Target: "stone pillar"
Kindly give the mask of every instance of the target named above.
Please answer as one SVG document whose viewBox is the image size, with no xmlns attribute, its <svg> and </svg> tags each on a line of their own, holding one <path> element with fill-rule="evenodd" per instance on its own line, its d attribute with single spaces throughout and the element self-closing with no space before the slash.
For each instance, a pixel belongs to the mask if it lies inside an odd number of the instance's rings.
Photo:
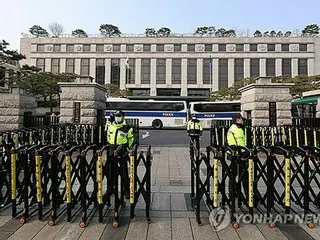
<svg viewBox="0 0 320 240">
<path fill-rule="evenodd" d="M 228 87 L 229 87 L 233 86 L 234 82 L 234 77 L 235 79 L 234 73 L 235 69 L 234 71 L 234 64 L 235 60 L 233 59 L 228 59 Z"/>
<path fill-rule="evenodd" d="M 35 97 L 26 95 L 23 89 L 16 87 L 11 87 L 8 92 L 4 92 L 0 93 L 0 131 L 7 130 L 15 130 L 19 129 L 23 127 L 24 113 L 34 114 L 36 111 L 37 104 Z"/>
<path fill-rule="evenodd" d="M 151 59 L 151 73 L 150 90 L 150 96 L 155 96 L 157 95 L 157 91 L 156 74 L 156 59 Z M 140 74 L 141 72 L 141 63 L 140 65 Z"/>
<path fill-rule="evenodd" d="M 169 85 L 167 84 L 171 85 L 172 83 L 172 59 L 166 59 L 166 84 Z"/>
<path fill-rule="evenodd" d="M 197 84 L 198 84 L 202 85 L 203 83 L 203 59 L 197 59 Z"/>
<path fill-rule="evenodd" d="M 244 117 L 252 119 L 252 126 L 271 126 L 292 125 L 291 112 L 291 103 L 292 97 L 290 93 L 290 87 L 294 85 L 290 83 L 271 83 L 271 77 L 259 77 L 256 82 L 256 83 L 240 88 L 239 91 L 241 94 L 241 110 Z"/>
<path fill-rule="evenodd" d="M 92 124 L 98 124 L 98 119 L 103 117 L 104 112 L 106 105 L 106 89 L 100 85 L 93 82 L 93 78 L 88 76 L 80 76 L 76 82 L 66 83 L 65 82 L 59 83 L 62 92 L 60 96 L 60 123 L 69 123 Z"/>
</svg>

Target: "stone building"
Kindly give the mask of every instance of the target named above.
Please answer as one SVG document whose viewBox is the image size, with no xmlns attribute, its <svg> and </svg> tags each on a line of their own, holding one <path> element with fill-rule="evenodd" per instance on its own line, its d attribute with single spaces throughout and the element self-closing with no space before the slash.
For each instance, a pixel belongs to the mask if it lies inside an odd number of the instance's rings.
<svg viewBox="0 0 320 240">
<path fill-rule="evenodd" d="M 20 63 L 34 65 L 41 68 L 45 71 L 60 72 L 68 72 L 93 77 L 95 82 L 102 84 L 112 83 L 117 85 L 122 89 L 131 89 L 134 96 L 208 96 L 210 90 L 216 90 L 232 85 L 236 79 L 241 79 L 245 77 L 270 76 L 281 76 L 285 75 L 294 76 L 303 74 L 310 75 L 320 74 L 320 38 L 306 37 L 238 37 L 230 38 L 208 37 L 201 37 L 190 35 L 183 35 L 167 37 L 155 38 L 138 35 L 123 35 L 119 37 L 104 37 L 100 35 L 86 38 L 78 38 L 70 36 L 55 38 L 45 38 L 25 37 L 21 39 L 21 52 L 28 58 Z"/>
</svg>

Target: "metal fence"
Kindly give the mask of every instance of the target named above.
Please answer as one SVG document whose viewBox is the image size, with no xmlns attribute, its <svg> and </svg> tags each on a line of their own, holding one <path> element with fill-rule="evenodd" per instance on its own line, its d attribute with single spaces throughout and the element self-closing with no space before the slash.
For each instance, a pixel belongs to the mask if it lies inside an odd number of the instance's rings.
<svg viewBox="0 0 320 240">
<path fill-rule="evenodd" d="M 310 228 L 314 228 L 317 219 L 311 218 L 320 212 L 320 171 L 319 167 L 320 155 L 320 149 L 315 147 L 302 147 L 288 146 L 286 147 L 274 146 L 267 147 L 263 146 L 248 148 L 244 147 L 232 147 L 223 144 L 212 147 L 208 146 L 205 152 L 198 152 L 191 144 L 190 148 L 191 174 L 191 197 L 194 209 L 196 213 L 196 221 L 201 225 L 200 210 L 200 202 L 203 198 L 210 212 L 216 209 L 230 209 L 230 220 L 234 228 L 238 228 L 240 223 L 238 218 L 236 218 L 236 212 L 247 215 L 252 223 L 255 218 L 254 214 L 263 216 L 266 224 L 273 228 L 290 214 L 302 216 L 302 221 Z M 287 219 L 287 223 L 291 222 Z"/>
</svg>

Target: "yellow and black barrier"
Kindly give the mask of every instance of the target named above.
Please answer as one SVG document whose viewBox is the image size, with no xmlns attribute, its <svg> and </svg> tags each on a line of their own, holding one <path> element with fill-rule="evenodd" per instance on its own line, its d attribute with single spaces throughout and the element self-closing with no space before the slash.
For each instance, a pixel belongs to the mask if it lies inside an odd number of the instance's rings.
<svg viewBox="0 0 320 240">
<path fill-rule="evenodd" d="M 98 209 L 99 222 L 103 222 L 103 218 L 112 204 L 115 208 L 115 220 L 113 226 L 117 228 L 120 214 L 119 207 L 125 207 L 126 203 L 125 198 L 129 192 L 128 200 L 132 219 L 133 218 L 136 204 L 142 197 L 146 204 L 146 219 L 150 222 L 149 214 L 151 201 L 151 146 L 139 148 L 135 146 L 130 154 L 126 152 L 116 155 L 110 150 L 110 146 L 106 145 L 100 148 L 96 145 L 86 147 L 82 145 L 77 146 L 67 145 L 54 146 L 50 145 L 45 146 L 39 145 L 25 145 L 11 151 L 13 145 L 8 145 L 6 151 L 3 144 L 0 153 L 8 160 L 1 163 L 1 180 L 1 184 L 8 186 L 7 190 L 2 187 L 1 202 L 5 202 L 5 207 L 11 205 L 13 218 L 18 216 L 21 224 L 25 223 L 37 214 L 39 220 L 43 220 L 45 216 L 49 216 L 48 224 L 52 226 L 66 213 L 67 221 L 71 221 L 76 216 L 81 213 L 80 227 L 85 227 Z M 110 203 L 113 195 L 114 202 Z M 120 177 L 119 187 L 117 182 Z"/>
<path fill-rule="evenodd" d="M 319 189 L 320 185 L 319 152 L 301 147 L 287 147 L 277 146 L 265 147 L 261 146 L 252 148 L 237 147 L 221 146 L 217 147 L 207 146 L 206 154 L 200 152 L 199 156 L 190 156 L 191 162 L 196 166 L 191 166 L 192 171 L 196 184 L 192 184 L 195 188 L 195 196 L 191 201 L 196 213 L 196 221 L 201 225 L 200 213 L 199 209 L 201 200 L 205 198 L 209 212 L 219 207 L 228 206 L 231 210 L 231 221 L 234 227 L 238 227 L 237 218 L 235 217 L 236 209 L 236 203 L 241 213 L 250 214 L 254 220 L 254 212 L 265 213 L 269 219 L 269 227 L 275 227 L 274 220 L 274 214 L 279 214 L 283 216 L 293 213 L 302 212 L 306 216 L 314 211 L 310 209 L 320 209 Z M 208 171 L 205 178 L 199 170 L 200 166 Z M 315 224 L 307 224 L 311 227 Z"/>
</svg>

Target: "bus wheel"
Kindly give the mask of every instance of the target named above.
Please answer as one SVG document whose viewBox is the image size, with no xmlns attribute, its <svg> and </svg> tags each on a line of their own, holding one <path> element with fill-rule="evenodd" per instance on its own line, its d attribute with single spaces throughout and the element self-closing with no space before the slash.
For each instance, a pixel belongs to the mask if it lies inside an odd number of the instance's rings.
<svg viewBox="0 0 320 240">
<path fill-rule="evenodd" d="M 154 120 L 152 123 L 152 127 L 155 129 L 161 129 L 163 125 L 162 121 L 158 119 Z"/>
</svg>

